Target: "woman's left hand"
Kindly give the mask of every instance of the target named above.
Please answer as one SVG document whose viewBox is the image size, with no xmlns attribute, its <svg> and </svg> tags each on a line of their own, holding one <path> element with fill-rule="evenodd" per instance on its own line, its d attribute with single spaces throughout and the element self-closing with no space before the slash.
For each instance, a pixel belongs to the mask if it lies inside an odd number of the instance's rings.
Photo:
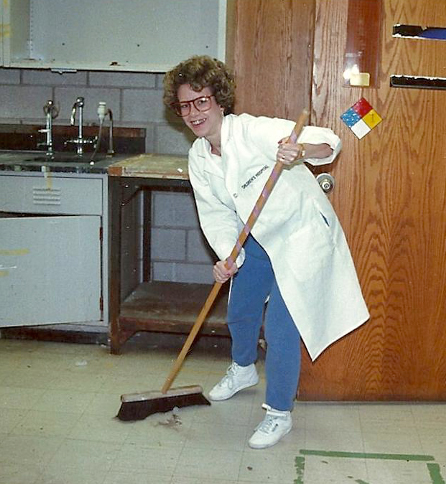
<svg viewBox="0 0 446 484">
<path fill-rule="evenodd" d="M 288 138 L 284 138 L 279 141 L 279 145 L 276 157 L 276 161 L 282 163 L 286 165 L 290 165 L 294 163 L 298 160 L 304 158 L 305 149 L 303 144 L 297 143 L 289 143 Z"/>
<path fill-rule="evenodd" d="M 227 260 L 217 261 L 213 268 L 213 275 L 216 282 L 220 283 L 224 283 L 234 275 L 238 271 L 237 264 L 232 264 L 228 269 L 227 264 Z"/>
</svg>

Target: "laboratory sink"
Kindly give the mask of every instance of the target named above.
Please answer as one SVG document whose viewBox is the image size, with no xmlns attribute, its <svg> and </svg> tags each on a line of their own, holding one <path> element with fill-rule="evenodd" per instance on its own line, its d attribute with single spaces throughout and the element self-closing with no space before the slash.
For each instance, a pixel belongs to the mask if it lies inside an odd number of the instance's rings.
<svg viewBox="0 0 446 484">
<path fill-rule="evenodd" d="M 51 155 L 47 155 L 46 153 L 34 153 L 28 157 L 25 157 L 23 161 L 30 162 L 50 162 L 71 163 L 82 164 L 87 163 L 91 163 L 92 153 L 88 153 L 81 155 L 77 155 L 76 153 L 64 152 L 56 152 Z M 96 155 L 93 162 L 95 163 L 106 159 L 106 155 L 101 153 Z"/>
<path fill-rule="evenodd" d="M 113 156 L 108 156 L 104 153 L 98 153 L 94 158 L 93 163 L 91 160 L 92 156 L 91 152 L 80 156 L 72 152 L 54 152 L 52 156 L 49 156 L 43 151 L 2 150 L 0 153 L 0 170 L 6 170 L 8 169 L 33 171 L 40 170 L 44 167 L 51 171 L 96 172 L 101 173 L 105 173 L 110 165 L 128 156 L 122 154 Z"/>
<path fill-rule="evenodd" d="M 86 153 L 82 155 L 79 155 L 73 152 L 55 152 L 50 155 L 43 151 L 21 150 L 2 150 L 0 153 L 0 159 L 6 159 L 6 158 L 24 162 L 46 162 L 57 163 L 55 162 L 64 163 L 78 163 L 82 164 L 91 162 L 92 153 Z M 111 157 L 106 157 L 105 153 L 97 153 L 94 158 L 94 163 Z"/>
</svg>

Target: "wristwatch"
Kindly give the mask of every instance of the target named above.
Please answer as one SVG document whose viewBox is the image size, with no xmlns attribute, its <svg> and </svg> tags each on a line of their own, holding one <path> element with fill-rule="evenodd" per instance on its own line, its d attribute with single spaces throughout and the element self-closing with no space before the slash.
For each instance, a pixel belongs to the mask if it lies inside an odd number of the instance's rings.
<svg viewBox="0 0 446 484">
<path fill-rule="evenodd" d="M 305 158 L 306 156 L 306 152 L 305 148 L 303 144 L 299 143 L 299 147 L 301 152 L 300 158 Z"/>
</svg>

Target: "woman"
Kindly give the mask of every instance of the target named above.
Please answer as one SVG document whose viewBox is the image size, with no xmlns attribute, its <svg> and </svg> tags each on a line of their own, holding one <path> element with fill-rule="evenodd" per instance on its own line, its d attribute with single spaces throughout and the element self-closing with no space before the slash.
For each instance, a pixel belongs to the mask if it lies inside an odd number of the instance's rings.
<svg viewBox="0 0 446 484">
<path fill-rule="evenodd" d="M 340 140 L 330 129 L 315 127 L 305 127 L 296 144 L 287 142 L 295 123 L 285 120 L 231 114 L 234 102 L 234 78 L 223 63 L 206 56 L 196 56 L 181 63 L 165 75 L 164 83 L 164 102 L 178 114 L 197 137 L 189 153 L 189 174 L 197 206 L 201 227 L 208 241 L 220 260 L 213 267 L 214 279 L 222 284 L 230 278 L 232 283 L 228 306 L 227 321 L 232 340 L 232 363 L 224 377 L 209 393 L 210 399 L 217 401 L 226 400 L 242 389 L 256 385 L 259 380 L 255 366 L 260 328 L 264 323 L 267 348 L 265 365 L 266 381 L 265 417 L 248 442 L 252 448 L 266 448 L 275 444 L 292 429 L 291 412 L 298 385 L 300 366 L 300 342 L 301 336 L 313 360 L 329 345 L 367 320 L 368 315 L 345 238 L 334 211 L 312 174 L 300 160 L 316 165 L 331 163 L 341 148 Z M 277 182 L 235 264 L 231 266 L 226 261 L 263 188 L 277 160 L 288 165 Z"/>
</svg>

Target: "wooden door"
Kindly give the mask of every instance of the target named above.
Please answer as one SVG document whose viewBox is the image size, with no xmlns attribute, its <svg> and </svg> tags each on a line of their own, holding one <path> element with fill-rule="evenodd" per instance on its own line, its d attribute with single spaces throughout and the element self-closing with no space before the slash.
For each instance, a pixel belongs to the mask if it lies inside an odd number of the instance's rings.
<svg viewBox="0 0 446 484">
<path fill-rule="evenodd" d="M 370 321 L 326 350 L 314 364 L 304 352 L 300 390 L 300 399 L 335 400 L 444 400 L 446 396 L 446 117 L 446 90 L 390 88 L 390 76 L 394 74 L 446 77 L 446 41 L 404 39 L 391 37 L 394 23 L 446 27 L 446 3 L 435 0 L 383 0 L 381 35 L 378 83 L 372 88 L 344 87 L 343 70 L 349 0 L 315 0 L 313 58 L 309 63 L 312 83 L 311 124 L 330 127 L 342 137 L 343 151 L 330 170 L 338 183 L 330 198 L 340 218 L 350 245 L 371 317 Z M 278 45 L 289 45 L 293 54 L 303 48 L 294 45 L 294 30 L 284 27 L 283 22 L 271 24 L 265 9 L 290 9 L 291 19 L 310 3 L 303 0 L 263 2 L 250 0 L 256 30 L 251 33 L 255 40 L 253 52 L 267 51 L 263 55 L 266 60 L 262 65 L 239 61 L 236 71 L 238 77 L 266 80 L 273 96 L 287 100 L 281 110 L 272 105 L 264 114 L 293 117 L 300 107 L 287 105 L 296 93 L 288 89 L 294 81 L 282 79 L 284 75 L 296 76 L 285 57 L 273 55 L 264 33 L 275 29 Z M 342 121 L 339 116 L 364 96 L 384 120 L 360 141 Z M 238 104 L 246 111 L 255 112 L 258 101 L 268 97 L 254 95 L 262 90 L 242 82 L 243 90 L 237 93 L 245 99 Z M 235 53 L 250 43 L 239 39 Z M 237 29 L 238 35 L 249 36 L 250 32 Z M 275 72 L 276 80 L 270 81 Z"/>
<path fill-rule="evenodd" d="M 254 115 L 267 115 L 296 120 L 303 108 L 309 108 L 311 100 L 311 71 L 315 0 L 238 0 L 235 9 L 234 55 L 232 61 L 236 77 L 236 113 L 247 112 Z"/>
</svg>

